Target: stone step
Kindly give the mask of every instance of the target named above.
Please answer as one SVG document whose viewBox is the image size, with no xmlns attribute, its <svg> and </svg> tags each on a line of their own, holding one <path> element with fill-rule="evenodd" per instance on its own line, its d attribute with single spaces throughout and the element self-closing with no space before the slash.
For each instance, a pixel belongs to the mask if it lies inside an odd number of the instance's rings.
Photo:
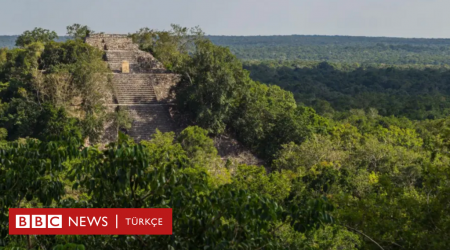
<svg viewBox="0 0 450 250">
<path fill-rule="evenodd" d="M 138 50 L 108 50 L 104 52 L 106 53 L 105 54 L 110 57 L 117 57 L 133 55 L 136 56 L 151 56 L 151 55 L 145 52 Z"/>
<path fill-rule="evenodd" d="M 114 84 L 114 88 L 117 90 L 121 90 L 123 92 L 119 94 L 128 94 L 126 93 L 135 94 L 154 94 L 154 92 L 152 88 L 152 86 L 142 86 L 138 88 L 131 88 L 133 87 L 126 88 L 115 85 Z"/>
<path fill-rule="evenodd" d="M 120 98 L 119 96 L 118 100 L 119 104 L 131 104 L 135 103 L 138 104 L 142 104 L 143 102 L 148 103 L 156 103 L 157 101 L 156 99 L 152 98 L 143 98 L 139 97 L 131 98 Z"/>
<path fill-rule="evenodd" d="M 156 68 L 140 67 L 142 66 L 136 63 L 131 63 L 130 65 L 129 63 L 130 74 L 128 75 L 136 75 L 152 73 L 170 73 L 170 72 L 163 68 Z M 111 71 L 115 73 L 121 73 L 122 68 L 122 64 L 121 62 L 119 63 L 108 63 L 108 65 Z"/>
<path fill-rule="evenodd" d="M 119 102 L 120 105 L 121 103 L 121 101 L 130 102 L 136 101 L 137 102 L 145 101 L 150 102 L 155 102 L 157 101 L 155 97 L 149 96 L 118 96 L 117 98 Z"/>
<path fill-rule="evenodd" d="M 131 79 L 127 80 L 115 80 L 114 83 L 117 87 L 122 87 L 133 86 L 137 86 L 132 88 L 140 88 L 138 87 L 144 88 L 147 86 L 152 86 L 152 84 L 147 81 L 149 80 L 143 79 L 139 79 L 133 80 L 135 79 Z"/>
<path fill-rule="evenodd" d="M 116 91 L 119 90 L 122 92 L 117 94 L 120 94 L 125 95 L 129 94 L 134 95 L 138 94 L 138 95 L 142 94 L 146 94 L 155 95 L 155 94 L 151 86 L 143 86 L 139 88 L 128 88 L 120 87 L 115 85 L 114 88 Z"/>
<path fill-rule="evenodd" d="M 113 74 L 113 84 L 115 91 L 117 100 L 119 104 L 151 104 L 157 102 L 156 94 L 150 81 L 150 78 L 136 77 L 131 74 Z"/>
<path fill-rule="evenodd" d="M 153 85 L 152 84 L 147 82 L 147 80 L 129 80 L 127 81 L 116 81 L 115 80 L 114 85 L 119 88 L 136 89 L 146 89 Z"/>
<path fill-rule="evenodd" d="M 121 72 L 122 70 L 122 63 L 108 63 L 108 65 L 111 71 L 116 72 Z M 129 64 L 130 73 L 139 72 L 140 70 L 140 68 L 138 64 L 134 64 L 133 63 Z"/>
<path fill-rule="evenodd" d="M 127 94 L 121 93 L 116 94 L 119 95 L 124 98 L 131 98 L 144 96 L 147 97 L 157 97 L 154 94 L 150 93 L 125 93 Z"/>
<path fill-rule="evenodd" d="M 119 83 L 115 83 L 114 86 L 117 89 L 122 89 L 127 91 L 128 92 L 136 91 L 139 92 L 152 91 L 152 85 L 150 84 L 138 84 L 134 86 L 133 84 L 126 83 L 123 84 Z"/>
<path fill-rule="evenodd" d="M 156 98 L 145 98 L 138 96 L 140 97 L 132 97 L 128 98 L 128 97 L 123 98 L 119 96 L 118 98 L 119 104 L 129 104 L 134 102 L 138 103 L 147 102 L 157 102 Z"/>
<path fill-rule="evenodd" d="M 146 99 L 151 100 L 155 99 L 156 102 L 155 96 L 151 95 L 121 95 L 119 94 L 118 98 L 120 99 L 127 100 L 132 101 L 130 100 L 139 99 Z"/>
<path fill-rule="evenodd" d="M 126 98 L 143 97 L 156 97 L 154 93 L 150 93 L 146 92 L 148 93 L 118 93 L 115 95 L 119 95 L 121 97 Z"/>
<path fill-rule="evenodd" d="M 142 79 L 136 78 L 138 79 L 129 78 L 131 79 L 117 79 L 115 80 L 115 84 L 119 86 L 119 85 L 122 86 L 132 85 L 141 86 L 149 86 L 152 84 L 148 82 L 151 80 L 147 79 Z"/>
<path fill-rule="evenodd" d="M 114 74 L 114 79 L 121 80 L 151 80 L 154 76 L 154 74 Z"/>
<path fill-rule="evenodd" d="M 114 79 L 146 79 L 150 80 L 158 76 L 162 76 L 167 75 L 164 71 L 163 73 L 148 73 L 136 74 L 132 74 L 114 73 L 113 75 Z"/>
<path fill-rule="evenodd" d="M 144 52 L 138 51 L 107 51 L 105 52 L 106 60 L 110 63 L 120 63 L 125 60 L 130 62 L 128 63 L 137 63 L 138 61 L 147 60 L 156 62 L 155 66 L 159 66 L 160 63 L 156 61 L 156 59 L 150 54 Z"/>
<path fill-rule="evenodd" d="M 134 100 L 130 101 L 118 100 L 119 103 L 123 105 L 131 105 L 142 104 L 140 105 L 147 104 L 157 104 L 157 102 L 156 101 L 146 100 L 140 100 L 142 101 Z"/>
<path fill-rule="evenodd" d="M 117 98 L 119 102 L 119 104 L 122 104 L 122 102 L 132 103 L 133 102 L 155 102 L 157 101 L 155 96 L 146 95 L 148 96 L 142 95 L 138 95 L 130 96 L 132 95 L 125 96 L 118 94 Z"/>
<path fill-rule="evenodd" d="M 120 57 L 122 58 L 109 59 L 107 60 L 108 64 L 120 64 L 124 61 L 128 61 L 129 64 L 138 64 L 137 60 L 135 59 L 137 58 L 131 57 Z"/>
<path fill-rule="evenodd" d="M 125 84 L 115 83 L 114 86 L 116 89 L 120 89 L 125 91 L 128 92 L 138 92 L 136 93 L 143 92 L 152 92 L 153 94 L 153 88 L 151 84 L 134 85 L 129 83 Z"/>
<path fill-rule="evenodd" d="M 153 133 L 155 133 L 156 129 L 160 130 L 162 132 L 166 132 L 173 131 L 175 127 L 172 119 L 169 112 L 168 107 L 170 106 L 162 105 L 141 105 L 139 106 L 127 106 L 129 112 L 133 120 L 132 127 L 128 132 L 129 135 L 137 141 L 144 140 L 150 140 Z"/>
<path fill-rule="evenodd" d="M 139 97 L 157 97 L 153 94 L 126 94 L 118 93 L 117 95 L 123 98 L 127 99 Z"/>
<path fill-rule="evenodd" d="M 151 86 L 147 85 L 136 87 L 131 87 L 131 86 L 127 88 L 127 86 L 118 86 L 117 84 L 113 86 L 115 87 L 115 89 L 126 91 L 126 93 L 154 93 L 151 88 Z"/>
<path fill-rule="evenodd" d="M 123 99 L 129 99 L 145 97 L 152 98 L 156 98 L 156 96 L 155 95 L 147 94 L 125 94 L 117 93 L 119 94 L 115 94 L 119 97 Z"/>
<path fill-rule="evenodd" d="M 113 54 L 109 52 L 106 52 L 105 56 L 107 61 L 110 62 L 114 60 L 127 59 L 129 59 L 135 61 L 137 59 L 138 55 L 134 53 L 127 53 Z"/>
<path fill-rule="evenodd" d="M 114 84 L 115 89 L 118 89 L 123 90 L 130 93 L 146 93 L 146 92 L 150 93 L 154 93 L 152 86 L 150 85 L 132 86 L 134 85 L 130 84 L 120 86 L 120 84 Z"/>
<path fill-rule="evenodd" d="M 132 84 L 122 85 L 122 86 L 119 84 L 114 84 L 115 89 L 119 89 L 127 92 L 128 93 L 146 93 L 146 92 L 150 93 L 154 93 L 154 92 L 151 85 L 147 85 L 133 86 Z"/>
<path fill-rule="evenodd" d="M 134 51 L 105 51 L 105 54 L 107 58 L 108 59 L 112 58 L 111 59 L 123 57 L 134 57 L 139 56 L 142 54 Z"/>
</svg>

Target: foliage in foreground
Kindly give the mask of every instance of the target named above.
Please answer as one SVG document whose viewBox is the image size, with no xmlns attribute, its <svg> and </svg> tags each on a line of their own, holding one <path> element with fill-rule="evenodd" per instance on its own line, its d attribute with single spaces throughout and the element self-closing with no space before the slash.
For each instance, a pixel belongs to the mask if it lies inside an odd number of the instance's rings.
<svg viewBox="0 0 450 250">
<path fill-rule="evenodd" d="M 112 143 L 104 150 L 93 147 L 81 149 L 78 139 L 70 136 L 60 141 L 42 142 L 35 140 L 10 143 L 0 150 L 2 187 L 2 221 L 7 222 L 7 207 L 48 207 L 109 208 L 113 207 L 132 208 L 148 207 L 161 208 L 173 208 L 173 236 L 79 236 L 75 237 L 53 236 L 37 236 L 33 241 L 37 248 L 41 246 L 50 246 L 67 242 L 82 244 L 87 248 L 129 248 L 136 249 L 145 247 L 184 249 L 211 248 L 229 249 L 258 248 L 278 249 L 305 243 L 289 240 L 290 235 L 300 235 L 304 238 L 318 230 L 325 230 L 319 225 L 333 221 L 329 214 L 331 206 L 324 198 L 301 200 L 286 197 L 281 203 L 269 194 L 258 192 L 231 184 L 216 185 L 209 180 L 214 178 L 214 173 L 209 171 L 208 163 L 200 165 L 191 161 L 187 156 L 188 152 L 199 154 L 202 148 L 174 143 L 174 133 L 165 134 L 157 133 L 151 141 L 135 144 L 122 134 L 118 142 Z M 9 245 L 23 243 L 23 237 L 7 236 L 7 224 L 3 223 L 1 227 L 2 236 Z M 211 143 L 211 139 L 205 138 L 204 146 Z M 196 128 L 186 128 L 190 130 L 204 132 Z M 185 142 L 190 139 L 183 136 Z"/>
</svg>

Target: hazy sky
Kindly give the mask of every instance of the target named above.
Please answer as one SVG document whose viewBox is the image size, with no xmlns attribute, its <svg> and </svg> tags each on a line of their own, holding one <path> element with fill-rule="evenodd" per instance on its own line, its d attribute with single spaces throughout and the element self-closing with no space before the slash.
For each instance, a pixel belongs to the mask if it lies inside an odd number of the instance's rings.
<svg viewBox="0 0 450 250">
<path fill-rule="evenodd" d="M 450 38 L 450 0 L 444 0 L 119 0 L 0 0 L 0 34 L 5 35 L 19 34 L 36 26 L 57 31 L 61 35 L 65 34 L 65 26 L 75 23 L 87 24 L 95 31 L 102 31 L 108 33 L 124 33 L 133 32 L 142 27 L 148 27 L 154 29 L 168 29 L 170 24 L 174 23 L 189 27 L 199 25 L 207 34 L 216 35 L 287 35 L 294 34 L 347 35 Z"/>
</svg>

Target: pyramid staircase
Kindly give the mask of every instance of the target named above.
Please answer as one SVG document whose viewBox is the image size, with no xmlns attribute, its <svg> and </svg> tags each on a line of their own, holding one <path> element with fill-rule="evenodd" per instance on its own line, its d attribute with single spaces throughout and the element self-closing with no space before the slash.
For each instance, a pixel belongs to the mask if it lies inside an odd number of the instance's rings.
<svg viewBox="0 0 450 250">
<path fill-rule="evenodd" d="M 135 141 L 150 140 L 157 129 L 163 132 L 175 131 L 176 127 L 170 114 L 169 109 L 171 105 L 170 102 L 165 101 L 166 97 L 155 92 L 155 82 L 160 81 L 166 81 L 164 86 L 172 86 L 176 84 L 174 74 L 167 71 L 159 61 L 158 61 L 149 53 L 138 50 L 137 46 L 128 37 L 121 35 L 110 35 L 101 34 L 86 38 L 86 42 L 105 51 L 105 59 L 113 73 L 112 78 L 115 100 L 108 105 L 111 110 L 119 106 L 127 109 L 133 121 L 132 126 L 127 132 Z M 111 124 L 107 124 L 105 130 L 103 142 L 115 140 L 116 132 L 111 126 Z M 122 73 L 122 62 L 128 61 L 130 70 L 129 73 Z"/>
<path fill-rule="evenodd" d="M 124 105 L 145 104 L 158 104 L 158 103 L 154 89 L 152 85 L 149 81 L 146 74 L 128 74 L 114 73 L 113 76 L 114 89 L 118 104 Z"/>
</svg>

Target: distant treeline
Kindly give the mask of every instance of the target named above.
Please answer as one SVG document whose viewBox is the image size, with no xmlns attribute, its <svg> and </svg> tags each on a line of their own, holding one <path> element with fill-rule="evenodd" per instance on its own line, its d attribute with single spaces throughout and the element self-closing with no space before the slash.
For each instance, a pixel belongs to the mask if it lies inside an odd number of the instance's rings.
<svg viewBox="0 0 450 250">
<path fill-rule="evenodd" d="M 450 63 L 450 39 L 423 39 L 401 38 L 371 37 L 329 36 L 308 36 L 295 35 L 291 36 L 210 36 L 211 41 L 217 45 L 229 47 L 232 52 L 239 58 L 243 60 L 297 60 L 320 61 L 371 64 L 429 64 L 438 65 Z"/>
<path fill-rule="evenodd" d="M 0 36 L 0 48 L 4 48 L 5 47 L 10 48 L 14 47 L 15 43 L 15 39 L 16 40 L 18 36 Z"/>
<path fill-rule="evenodd" d="M 388 116 L 403 116 L 413 119 L 434 119 L 448 116 L 450 112 L 450 71 L 448 66 L 436 66 L 432 67 L 423 65 L 381 66 L 371 66 L 365 67 L 339 63 L 291 61 L 287 62 L 265 61 L 261 62 L 246 63 L 244 67 L 251 72 L 252 79 L 269 84 L 274 84 L 292 92 L 297 102 L 313 107 L 319 114 L 334 113 L 338 111 L 347 111 L 353 109 L 365 109 L 376 108 L 381 115 Z"/>
<path fill-rule="evenodd" d="M 4 48 L 4 47 L 8 48 L 12 48 L 15 47 L 15 42 L 18 36 L 16 35 L 10 36 L 0 35 L 0 48 Z M 61 36 L 57 39 L 56 40 L 57 42 L 61 42 L 65 41 L 70 38 L 67 36 Z"/>
<path fill-rule="evenodd" d="M 318 61 L 370 64 L 424 64 L 437 65 L 450 64 L 450 39 L 427 39 L 405 38 L 369 37 L 333 36 L 315 36 L 294 35 L 290 36 L 207 36 L 216 45 L 228 47 L 240 60 L 295 60 Z M 18 36 L 0 36 L 0 47 L 14 47 L 15 40 Z M 58 40 L 63 41 L 69 38 L 68 37 L 63 36 Z"/>
</svg>

